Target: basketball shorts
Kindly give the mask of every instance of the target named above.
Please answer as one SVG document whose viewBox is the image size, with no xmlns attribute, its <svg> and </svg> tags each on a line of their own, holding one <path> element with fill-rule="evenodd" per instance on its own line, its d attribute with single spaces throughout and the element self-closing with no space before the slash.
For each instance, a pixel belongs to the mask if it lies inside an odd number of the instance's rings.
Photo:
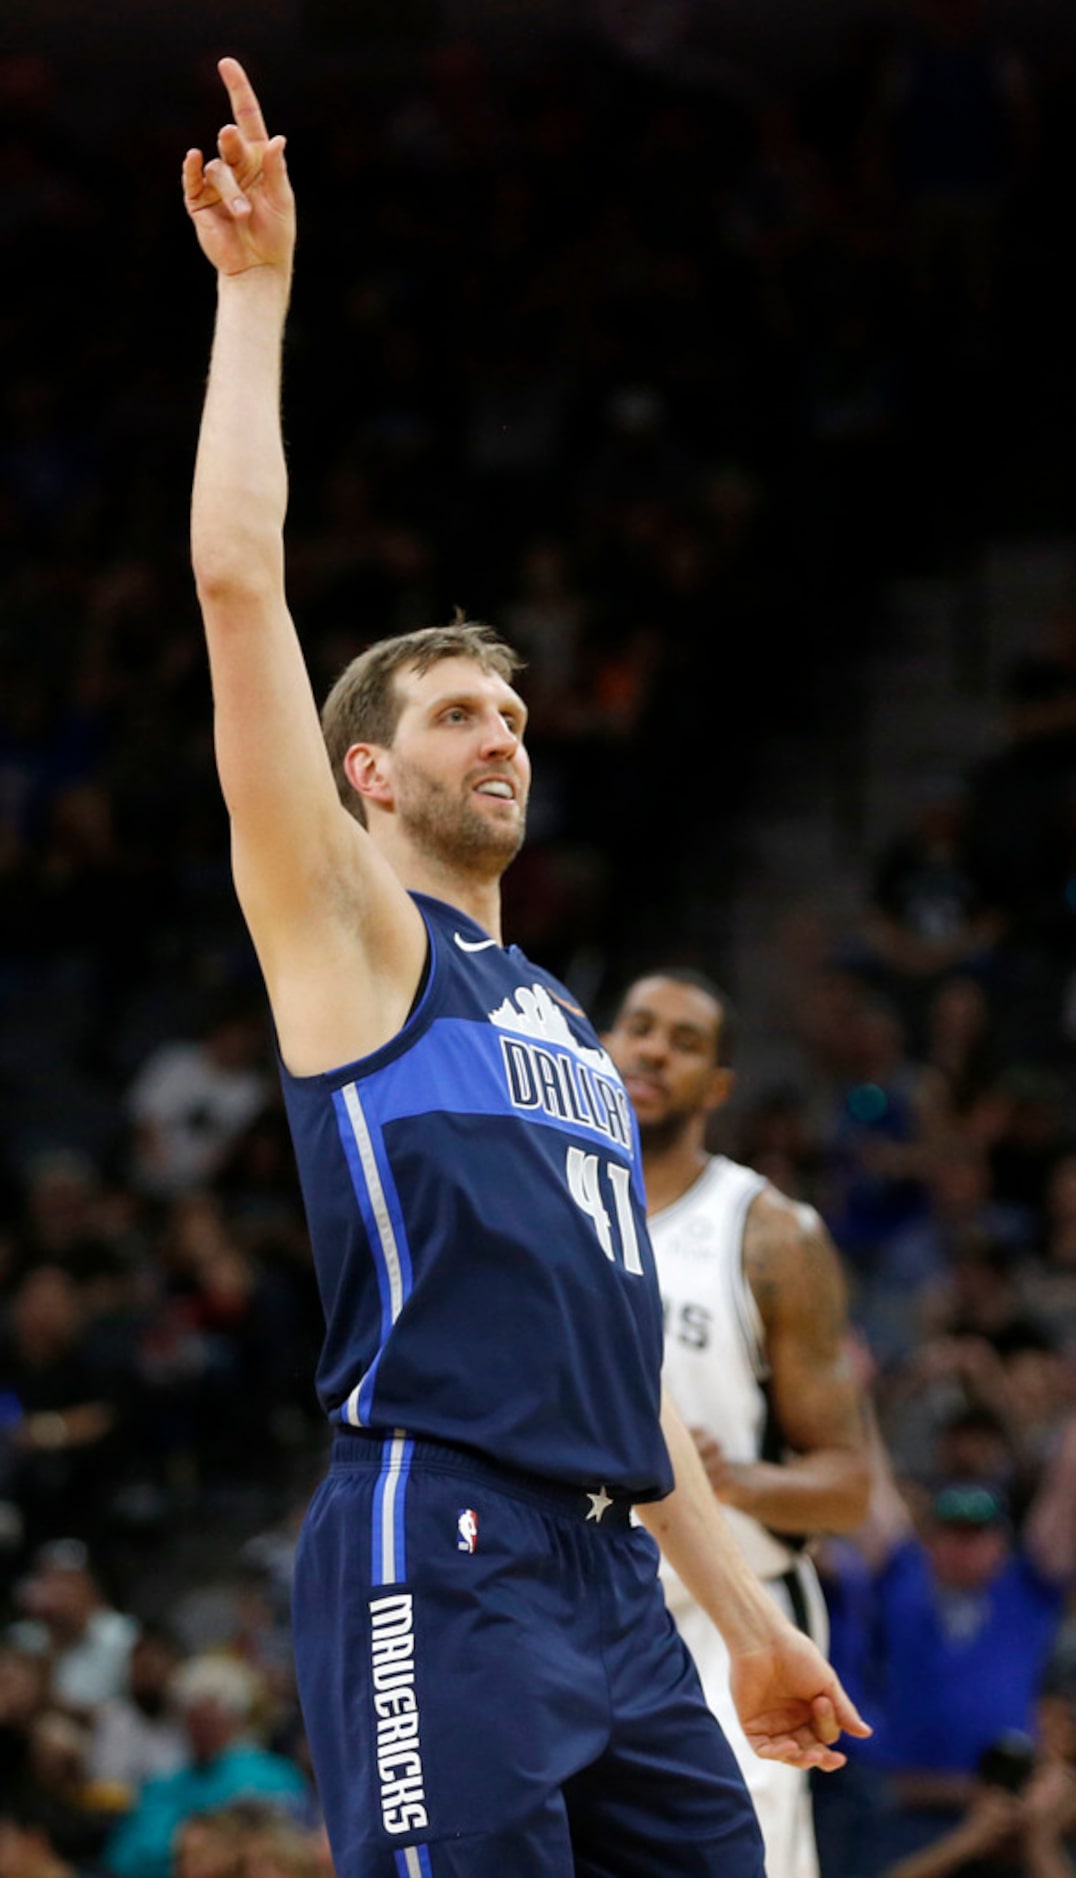
<svg viewBox="0 0 1076 1878">
<path fill-rule="evenodd" d="M 664 1605 L 654 1543 L 617 1498 L 533 1480 L 436 1444 L 341 1431 L 335 1438 L 331 1468 L 308 1508 L 298 1551 L 294 1583 L 294 1642 L 303 1715 L 338 1878 L 715 1878 L 765 1878 L 761 1835 L 738 1765 L 702 1695 L 696 1670 Z"/>
</svg>

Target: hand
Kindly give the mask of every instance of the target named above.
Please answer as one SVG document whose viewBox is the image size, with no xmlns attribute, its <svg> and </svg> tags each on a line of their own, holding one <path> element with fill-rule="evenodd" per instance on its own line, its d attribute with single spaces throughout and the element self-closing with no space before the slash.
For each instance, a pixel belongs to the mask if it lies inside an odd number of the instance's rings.
<svg viewBox="0 0 1076 1878">
<path fill-rule="evenodd" d="M 218 137 L 219 156 L 205 163 L 200 149 L 189 149 L 183 164 L 184 201 L 204 252 L 221 275 L 235 276 L 259 267 L 272 267 L 289 275 L 295 239 L 294 197 L 287 173 L 282 135 L 269 138 L 258 100 L 240 63 L 225 57 L 218 63 L 236 121 L 223 126 Z"/>
<path fill-rule="evenodd" d="M 724 1503 L 735 1506 L 740 1505 L 743 1468 L 740 1464 L 729 1461 L 716 1437 L 703 1427 L 693 1427 L 690 1432 L 715 1496 Z"/>
<path fill-rule="evenodd" d="M 1060 1763 L 1048 1763 L 1038 1766 L 1021 1798 L 1022 1824 L 1026 1830 L 1046 1835 L 1060 1836 L 1070 1832 L 1076 1819 L 1076 1773 L 1067 1765 Z"/>
<path fill-rule="evenodd" d="M 751 1747 L 761 1758 L 779 1761 L 804 1769 L 814 1767 L 830 1772 L 844 1765 L 847 1757 L 832 1746 L 843 1731 L 863 1738 L 873 1733 L 844 1690 L 833 1670 L 808 1638 L 788 1624 L 773 1643 L 731 1656 L 731 1690 L 741 1723 Z"/>
<path fill-rule="evenodd" d="M 961 1827 L 969 1849 L 977 1853 L 987 1853 L 997 1848 L 1019 1827 L 1021 1816 L 1021 1803 L 1016 1795 L 998 1787 L 985 1786 L 976 1794 Z"/>
</svg>

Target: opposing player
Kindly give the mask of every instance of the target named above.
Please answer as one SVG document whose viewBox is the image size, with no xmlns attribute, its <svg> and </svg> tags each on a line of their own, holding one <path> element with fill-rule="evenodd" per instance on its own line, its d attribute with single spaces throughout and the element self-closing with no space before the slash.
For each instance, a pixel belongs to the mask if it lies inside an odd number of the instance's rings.
<svg viewBox="0 0 1076 1878">
<path fill-rule="evenodd" d="M 726 1634 L 743 1725 L 762 1754 L 834 1768 L 840 1729 L 867 1732 L 830 1668 L 759 1590 L 725 1529 L 685 1428 L 659 1426 L 660 1304 L 642 1202 L 636 1136 L 624 1088 L 585 1017 L 562 986 L 501 941 L 499 880 L 522 841 L 530 773 L 514 654 L 491 630 L 464 621 L 372 645 L 337 681 L 319 721 L 284 592 L 282 540 L 287 490 L 279 421 L 280 355 L 292 266 L 294 210 L 281 137 L 271 138 L 241 66 L 220 62 L 234 114 L 210 163 L 195 149 L 184 160 L 185 203 L 218 278 L 218 316 L 194 482 L 191 547 L 211 658 L 219 771 L 231 819 L 234 877 L 268 988 L 327 1324 L 318 1391 L 337 1432 L 332 1467 L 308 1511 L 297 1564 L 294 1632 L 300 1695 L 340 1878 L 549 1878 L 722 1873 L 723 1878 L 760 1878 L 762 1847 L 744 1786 L 661 1600 L 652 1538 L 629 1520 L 634 1501 Z"/>
<path fill-rule="evenodd" d="M 782 1609 L 824 1649 L 827 1639 L 826 1609 L 804 1536 L 852 1529 L 865 1519 L 870 1485 L 865 1419 L 846 1353 L 845 1295 L 838 1258 L 815 1211 L 791 1201 L 751 1170 L 705 1148 L 706 1121 L 732 1093 L 727 1000 L 714 984 L 690 971 L 664 968 L 635 981 L 627 990 L 606 1043 L 630 1094 L 639 1123 L 652 1239 L 665 1309 L 665 1382 L 695 1436 L 709 1479 L 750 1564 Z M 729 1691 L 729 1656 L 719 1633 L 673 1570 L 665 1566 L 666 1598 L 701 1673 L 704 1691 L 739 1759 L 763 1829 L 769 1878 L 815 1878 L 818 1869 L 807 1778 L 803 1770 L 759 1758 L 748 1744 Z"/>
</svg>

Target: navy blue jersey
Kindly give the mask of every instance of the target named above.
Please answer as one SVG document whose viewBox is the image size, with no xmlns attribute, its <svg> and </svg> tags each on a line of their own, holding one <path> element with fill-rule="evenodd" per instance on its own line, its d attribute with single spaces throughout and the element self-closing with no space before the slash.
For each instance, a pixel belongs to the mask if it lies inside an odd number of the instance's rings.
<svg viewBox="0 0 1076 1878">
<path fill-rule="evenodd" d="M 430 956 L 424 991 L 400 1034 L 376 1053 L 323 1075 L 282 1078 L 327 1323 L 317 1390 L 328 1415 L 357 1427 L 391 1430 L 462 1446 L 528 1473 L 574 1483 L 600 1483 L 645 1501 L 669 1492 L 673 1479 L 658 1420 L 662 1333 L 659 1293 L 647 1229 L 637 1126 L 620 1078 L 582 1011 L 560 984 L 513 947 L 501 948 L 471 919 L 437 900 L 413 895 L 427 926 Z"/>
</svg>

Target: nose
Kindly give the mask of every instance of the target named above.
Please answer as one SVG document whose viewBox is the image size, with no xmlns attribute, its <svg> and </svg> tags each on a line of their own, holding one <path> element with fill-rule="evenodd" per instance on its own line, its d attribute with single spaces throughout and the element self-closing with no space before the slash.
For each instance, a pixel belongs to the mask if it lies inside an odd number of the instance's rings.
<svg viewBox="0 0 1076 1878">
<path fill-rule="evenodd" d="M 490 710 L 483 725 L 482 752 L 484 757 L 498 756 L 509 757 L 514 755 L 519 746 L 520 738 L 518 734 L 506 721 L 497 710 Z"/>
</svg>

